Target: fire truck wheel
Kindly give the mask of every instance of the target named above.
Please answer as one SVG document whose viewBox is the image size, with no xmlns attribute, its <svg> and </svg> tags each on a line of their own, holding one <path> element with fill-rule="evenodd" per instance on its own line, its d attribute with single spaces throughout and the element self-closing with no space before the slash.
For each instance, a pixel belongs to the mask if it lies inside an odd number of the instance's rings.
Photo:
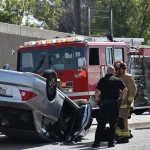
<svg viewBox="0 0 150 150">
<path fill-rule="evenodd" d="M 57 79 L 56 73 L 52 70 L 47 70 L 43 73 L 43 77 L 45 77 L 47 79 L 46 84 L 46 88 L 47 96 L 49 100 L 49 101 L 53 101 L 54 97 L 55 99 L 56 93 Z"/>
</svg>

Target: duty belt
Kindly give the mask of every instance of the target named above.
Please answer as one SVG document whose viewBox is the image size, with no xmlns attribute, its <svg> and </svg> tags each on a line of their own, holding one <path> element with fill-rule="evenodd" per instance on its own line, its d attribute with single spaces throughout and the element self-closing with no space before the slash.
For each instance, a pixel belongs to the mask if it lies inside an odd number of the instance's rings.
<svg viewBox="0 0 150 150">
<path fill-rule="evenodd" d="M 118 102 L 118 99 L 114 100 L 103 100 L 102 103 L 113 103 Z"/>
</svg>

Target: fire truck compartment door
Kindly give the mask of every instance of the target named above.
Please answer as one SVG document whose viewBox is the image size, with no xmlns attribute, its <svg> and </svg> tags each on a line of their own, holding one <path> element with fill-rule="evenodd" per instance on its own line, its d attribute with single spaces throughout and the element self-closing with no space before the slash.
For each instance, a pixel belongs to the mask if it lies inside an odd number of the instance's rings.
<svg viewBox="0 0 150 150">
<path fill-rule="evenodd" d="M 148 105 L 150 105 L 150 57 L 145 57 L 145 62 L 147 63 L 144 64 L 145 68 L 145 86 L 147 91 L 148 97 Z"/>
</svg>

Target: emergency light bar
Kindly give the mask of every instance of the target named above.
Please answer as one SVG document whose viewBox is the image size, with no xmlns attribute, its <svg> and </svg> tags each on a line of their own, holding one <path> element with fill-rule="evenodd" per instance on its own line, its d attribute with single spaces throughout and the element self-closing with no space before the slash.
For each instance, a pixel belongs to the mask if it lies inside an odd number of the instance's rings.
<svg viewBox="0 0 150 150">
<path fill-rule="evenodd" d="M 106 38 L 108 37 L 90 37 L 85 39 L 85 37 L 83 36 L 78 36 L 74 37 L 70 37 L 62 38 L 58 38 L 46 40 L 33 41 L 25 42 L 24 45 L 25 47 L 38 46 L 46 45 L 55 44 L 65 43 L 76 42 L 84 41 L 87 42 L 108 42 L 110 41 Z M 143 41 L 144 43 L 144 38 L 114 38 L 112 39 L 116 42 L 124 42 L 128 45 L 131 46 L 140 45 Z"/>
<path fill-rule="evenodd" d="M 132 46 L 139 45 L 143 42 L 144 42 L 144 38 L 114 38 L 112 39 L 116 42 L 124 42 L 128 45 Z M 109 41 L 107 37 L 92 37 L 93 41 L 98 42 L 108 42 Z"/>
<path fill-rule="evenodd" d="M 35 46 L 46 45 L 53 44 L 66 43 L 75 42 L 84 41 L 84 37 L 80 36 L 76 37 L 59 38 L 46 40 L 34 41 L 25 42 L 24 45 L 26 47 Z"/>
<path fill-rule="evenodd" d="M 143 53 L 141 49 L 131 48 L 130 49 L 128 53 L 128 55 L 143 55 Z"/>
<path fill-rule="evenodd" d="M 128 52 L 128 55 L 142 55 L 144 54 L 140 51 L 132 51 Z"/>
</svg>

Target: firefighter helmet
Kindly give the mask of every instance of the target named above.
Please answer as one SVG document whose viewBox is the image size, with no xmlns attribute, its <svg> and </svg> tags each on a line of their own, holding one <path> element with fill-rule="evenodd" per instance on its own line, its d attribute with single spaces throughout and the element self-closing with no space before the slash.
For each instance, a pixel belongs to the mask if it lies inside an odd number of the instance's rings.
<svg viewBox="0 0 150 150">
<path fill-rule="evenodd" d="M 126 69 L 127 67 L 127 66 L 124 62 L 120 61 L 118 61 L 114 63 L 114 67 L 116 70 L 119 69 Z"/>
</svg>

